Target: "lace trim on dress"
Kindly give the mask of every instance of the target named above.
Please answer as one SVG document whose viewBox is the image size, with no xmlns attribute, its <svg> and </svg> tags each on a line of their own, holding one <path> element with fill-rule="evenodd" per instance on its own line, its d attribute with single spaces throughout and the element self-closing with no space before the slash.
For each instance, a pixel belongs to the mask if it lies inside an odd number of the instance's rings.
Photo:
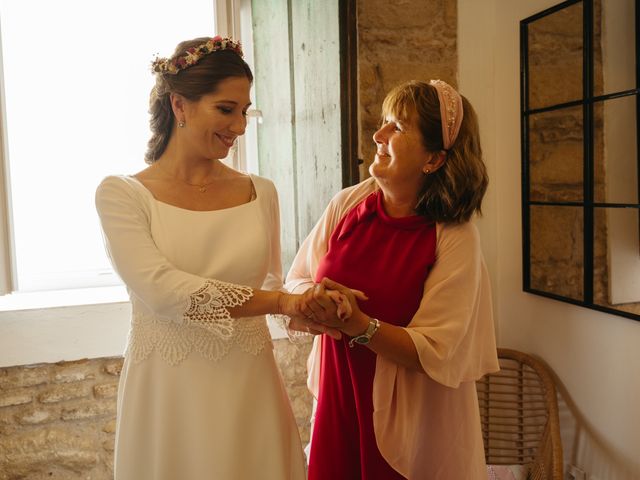
<svg viewBox="0 0 640 480">
<path fill-rule="evenodd" d="M 209 279 L 201 288 L 189 296 L 183 317 L 184 323 L 180 324 L 164 320 L 154 315 L 134 312 L 126 353 L 135 363 L 146 359 L 153 350 L 157 351 L 164 360 L 171 365 L 176 365 L 183 361 L 191 352 L 195 352 L 212 361 L 217 361 L 227 354 L 232 345 L 236 344 L 243 352 L 258 355 L 271 338 L 264 316 L 232 319 L 227 308 L 241 305 L 254 295 L 251 288 Z"/>
<path fill-rule="evenodd" d="M 129 336 L 126 354 L 135 363 L 145 360 L 153 351 L 157 351 L 161 358 L 169 364 L 174 366 L 179 364 L 193 352 L 198 352 L 202 357 L 215 362 L 224 357 L 232 347 L 236 346 L 246 353 L 258 355 L 271 340 L 271 336 L 264 316 L 232 319 L 232 337 L 224 338 L 215 333 L 197 326 L 184 325 L 163 321 L 154 316 L 139 313 L 134 316 Z"/>
<path fill-rule="evenodd" d="M 253 296 L 253 290 L 249 287 L 213 280 L 207 280 L 203 286 L 189 296 L 185 310 L 184 319 L 187 325 L 199 326 L 216 334 L 223 338 L 230 338 L 233 333 L 232 319 L 227 307 L 234 307 L 242 305 Z"/>
</svg>

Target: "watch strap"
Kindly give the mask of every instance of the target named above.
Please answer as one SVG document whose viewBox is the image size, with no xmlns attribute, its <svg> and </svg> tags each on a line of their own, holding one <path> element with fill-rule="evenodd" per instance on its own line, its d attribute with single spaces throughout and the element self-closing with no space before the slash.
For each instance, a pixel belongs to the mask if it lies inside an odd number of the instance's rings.
<svg viewBox="0 0 640 480">
<path fill-rule="evenodd" d="M 380 326 L 380 321 L 375 318 L 371 318 L 368 325 L 367 329 L 363 334 L 353 337 L 349 342 L 349 346 L 353 348 L 356 343 L 359 344 L 365 345 L 369 343 L 371 339 L 378 330 Z"/>
</svg>

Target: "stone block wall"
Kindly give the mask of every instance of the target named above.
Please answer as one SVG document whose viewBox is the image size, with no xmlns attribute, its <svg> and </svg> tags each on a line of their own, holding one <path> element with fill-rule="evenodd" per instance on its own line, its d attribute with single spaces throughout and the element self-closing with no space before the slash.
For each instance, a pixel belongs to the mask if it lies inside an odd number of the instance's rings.
<svg viewBox="0 0 640 480">
<path fill-rule="evenodd" d="M 0 480 L 73 480 L 78 479 L 105 480 L 113 478 L 113 459 L 117 389 L 123 358 L 115 357 L 79 361 L 0 368 Z M 286 340 L 275 340 L 274 352 L 290 397 L 304 444 L 308 443 L 311 396 L 306 388 L 306 359 L 311 345 L 295 345 Z"/>
<path fill-rule="evenodd" d="M 358 51 L 359 155 L 364 160 L 363 177 L 369 176 L 367 170 L 373 159 L 376 149 L 371 136 L 379 128 L 382 101 L 389 90 L 403 81 L 441 79 L 457 87 L 457 0 L 400 0 L 393 2 L 385 0 L 359 0 L 357 5 Z"/>
<path fill-rule="evenodd" d="M 13 367 L 0 369 L 0 480 L 35 479 L 110 478 L 114 441 L 117 383 L 123 360 L 116 358 Z"/>
</svg>

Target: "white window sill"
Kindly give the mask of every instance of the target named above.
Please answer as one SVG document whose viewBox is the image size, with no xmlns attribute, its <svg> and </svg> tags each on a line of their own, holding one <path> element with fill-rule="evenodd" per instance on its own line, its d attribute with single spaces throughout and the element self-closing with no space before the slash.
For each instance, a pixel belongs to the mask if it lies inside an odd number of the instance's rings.
<svg viewBox="0 0 640 480">
<path fill-rule="evenodd" d="M 112 286 L 107 287 L 76 289 L 15 293 L 0 297 L 0 312 L 53 308 L 87 305 L 94 305 L 112 303 L 125 303 L 129 301 L 127 292 L 125 286 Z"/>
<path fill-rule="evenodd" d="M 106 357 L 122 355 L 125 349 L 130 320 L 131 308 L 125 288 L 121 286 L 72 290 L 19 293 L 0 297 L 0 367 Z M 269 322 L 269 328 L 273 339 L 286 338 L 286 333 L 278 326 Z"/>
</svg>

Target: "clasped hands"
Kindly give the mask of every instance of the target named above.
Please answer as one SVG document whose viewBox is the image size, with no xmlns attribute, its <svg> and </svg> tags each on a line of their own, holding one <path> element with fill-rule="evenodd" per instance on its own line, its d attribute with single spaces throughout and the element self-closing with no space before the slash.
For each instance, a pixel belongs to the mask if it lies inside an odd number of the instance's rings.
<svg viewBox="0 0 640 480">
<path fill-rule="evenodd" d="M 295 314 L 290 316 L 291 320 L 288 328 L 316 335 L 324 333 L 335 339 L 339 340 L 343 333 L 350 336 L 359 335 L 365 331 L 368 325 L 369 319 L 360 309 L 357 300 L 367 300 L 368 298 L 363 292 L 351 289 L 325 277 L 320 283 L 316 284 L 298 297 Z"/>
</svg>

